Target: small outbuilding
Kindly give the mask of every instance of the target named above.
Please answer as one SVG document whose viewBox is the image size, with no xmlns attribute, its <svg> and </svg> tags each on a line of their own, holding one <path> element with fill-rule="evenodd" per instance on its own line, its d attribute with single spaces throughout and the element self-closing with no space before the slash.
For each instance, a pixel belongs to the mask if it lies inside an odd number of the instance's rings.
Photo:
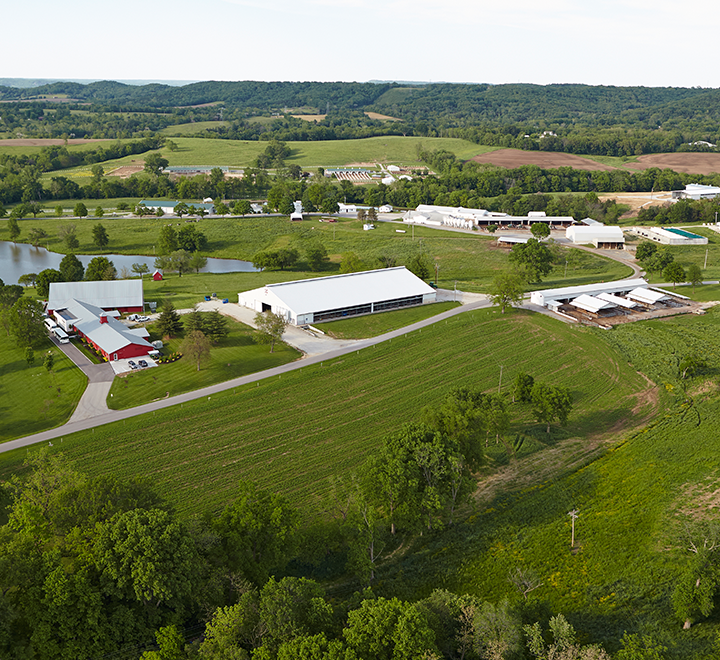
<svg viewBox="0 0 720 660">
<path fill-rule="evenodd" d="M 258 312 L 270 311 L 282 316 L 294 325 L 302 325 L 424 304 L 436 301 L 436 290 L 404 267 L 396 267 L 296 281 L 269 284 L 264 287 L 240 293 L 239 304 Z"/>
<path fill-rule="evenodd" d="M 163 275 L 159 270 L 155 270 L 151 278 L 155 281 L 162 281 L 163 279 Z"/>
</svg>

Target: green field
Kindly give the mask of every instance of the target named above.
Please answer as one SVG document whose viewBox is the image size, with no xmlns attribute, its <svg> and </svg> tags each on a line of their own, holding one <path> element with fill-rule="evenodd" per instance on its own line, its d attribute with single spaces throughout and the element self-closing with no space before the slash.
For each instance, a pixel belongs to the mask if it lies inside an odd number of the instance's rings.
<svg viewBox="0 0 720 660">
<path fill-rule="evenodd" d="M 457 138 L 427 138 L 391 136 L 360 139 L 321 141 L 287 142 L 291 152 L 286 162 L 304 167 L 341 166 L 359 162 L 413 165 L 425 164 L 418 159 L 418 149 L 435 150 L 445 149 L 454 153 L 461 159 L 469 159 L 476 155 L 494 150 L 499 147 L 487 147 Z M 241 167 L 248 166 L 268 145 L 262 141 L 241 141 L 205 138 L 178 137 L 173 139 L 179 148 L 172 152 L 167 146 L 158 151 L 169 161 L 169 166 L 216 165 Z M 147 154 L 129 156 L 101 163 L 106 171 L 125 165 L 142 164 Z M 78 172 L 89 171 L 89 166 L 53 172 L 52 175 L 74 177 Z M 200 124 L 189 124 L 184 126 L 197 126 Z M 21 149 L 18 147 L 8 147 L 8 149 Z"/>
<path fill-rule="evenodd" d="M 205 218 L 197 226 L 208 238 L 207 256 L 251 260 L 258 251 L 273 248 L 296 247 L 302 255 L 307 244 L 316 239 L 321 240 L 328 250 L 332 262 L 319 275 L 336 273 L 343 253 L 353 251 L 370 267 L 378 267 L 378 256 L 392 255 L 400 266 L 414 255 L 423 250 L 438 266 L 438 284 L 442 287 L 484 293 L 496 273 L 507 268 L 509 249 L 497 246 L 495 240 L 486 235 L 457 233 L 416 226 L 414 234 L 406 226 L 393 223 L 379 223 L 374 231 L 363 231 L 362 222 L 351 219 L 341 219 L 336 223 L 319 223 L 317 217 L 294 223 L 285 217 L 246 217 L 242 218 Z M 106 228 L 110 241 L 107 253 L 153 255 L 161 226 L 167 223 L 167 219 L 125 217 L 109 218 L 75 220 L 80 247 L 77 253 L 94 255 L 97 251 L 92 242 L 92 227 L 99 222 Z M 619 279 L 631 274 L 630 268 L 622 264 L 575 249 L 568 249 L 567 253 L 568 265 L 566 278 L 564 262 L 556 267 L 542 284 L 534 284 L 532 288 L 576 285 L 603 280 Z M 21 241 L 33 227 L 42 227 L 50 236 L 43 242 L 51 251 L 66 252 L 58 236 L 59 226 L 68 223 L 68 219 L 38 218 L 20 220 Z M 276 271 L 264 273 L 258 286 L 271 282 L 307 278 L 307 264 L 301 260 L 293 271 Z M 0 223 L 0 240 L 7 240 L 9 235 L 6 223 Z M 258 281 L 243 275 L 243 281 Z M 407 233 L 396 233 L 401 225 Z M 248 290 L 252 286 L 232 291 Z M 208 284 L 204 296 L 212 286 Z"/>
<path fill-rule="evenodd" d="M 220 121 L 205 121 L 199 122 L 187 123 L 169 126 L 159 131 L 159 133 L 170 137 L 177 136 L 197 135 L 198 134 L 209 129 L 217 128 L 223 126 L 228 126 L 230 122 Z"/>
<path fill-rule="evenodd" d="M 647 387 L 644 380 L 594 333 L 574 328 L 544 316 L 520 311 L 502 315 L 494 309 L 465 313 L 403 337 L 346 356 L 183 405 L 63 438 L 63 450 L 82 472 L 129 477 L 140 471 L 185 514 L 216 510 L 232 499 L 239 479 L 251 479 L 261 487 L 287 494 L 309 517 L 328 490 L 327 476 L 352 473 L 386 434 L 415 419 L 423 406 L 439 401 L 455 384 L 496 389 L 502 364 L 504 389 L 521 369 L 550 382 L 571 387 L 576 405 L 567 429 L 548 434 L 530 420 L 529 409 L 518 409 L 517 422 L 534 430 L 534 439 L 523 446 L 524 457 L 552 447 L 552 471 L 558 473 L 601 452 L 601 440 L 639 422 L 639 417 L 630 412 L 637 404 L 636 395 Z M 0 478 L 6 478 L 23 462 L 25 450 L 0 456 Z M 503 463 L 505 454 L 499 451 L 493 462 Z M 567 355 L 582 356 L 577 362 L 568 362 Z"/>
<path fill-rule="evenodd" d="M 317 327 L 332 337 L 340 339 L 360 339 L 374 337 L 415 323 L 461 305 L 455 302 L 439 302 L 437 303 L 404 309 L 372 314 L 359 317 L 322 323 Z"/>
<path fill-rule="evenodd" d="M 109 408 L 122 409 L 132 407 L 158 399 L 183 393 L 284 364 L 300 357 L 300 352 L 284 344 L 276 344 L 273 354 L 268 345 L 257 344 L 253 341 L 251 328 L 228 318 L 230 334 L 212 347 L 210 360 L 197 371 L 197 365 L 185 357 L 176 362 L 162 365 L 156 368 L 134 372 L 114 380 L 108 400 Z M 165 355 L 180 351 L 183 337 L 181 336 L 166 343 L 162 350 Z M 161 338 L 150 324 L 148 328 L 152 341 Z"/>
<path fill-rule="evenodd" d="M 604 643 L 607 650 L 616 651 L 624 631 L 648 634 L 668 646 L 672 658 L 709 658 L 708 644 L 717 634 L 718 615 L 684 633 L 680 622 L 673 616 L 669 600 L 679 574 L 690 559 L 683 527 L 700 519 L 716 520 L 720 479 L 720 403 L 716 378 L 720 364 L 720 312 L 713 311 L 703 317 L 687 316 L 620 326 L 609 332 L 596 332 L 619 352 L 618 362 L 642 371 L 658 384 L 662 415 L 596 461 L 560 479 L 540 477 L 536 483 L 522 484 L 522 465 L 497 481 L 495 490 L 481 483 L 475 513 L 455 529 L 433 539 L 418 541 L 406 558 L 386 567 L 382 580 L 384 589 L 402 593 L 414 588 L 426 591 L 438 583 L 457 593 L 475 593 L 495 601 L 514 594 L 506 576 L 519 567 L 533 572 L 544 585 L 531 594 L 528 605 L 562 613 L 591 640 Z M 678 380 L 678 362 L 689 352 L 698 352 L 708 363 L 701 375 L 685 384 Z M 577 552 L 570 553 L 570 521 L 568 511 L 579 510 L 576 532 Z"/>
<path fill-rule="evenodd" d="M 0 409 L 2 416 L 0 427 L 0 442 L 35 433 L 61 425 L 69 419 L 85 389 L 87 382 L 86 376 L 47 339 L 35 352 L 35 364 L 31 367 L 27 365 L 24 349 L 15 348 L 8 337 L 0 345 Z M 42 364 L 46 351 L 52 351 L 55 358 L 55 365 L 52 373 L 48 373 Z"/>
</svg>

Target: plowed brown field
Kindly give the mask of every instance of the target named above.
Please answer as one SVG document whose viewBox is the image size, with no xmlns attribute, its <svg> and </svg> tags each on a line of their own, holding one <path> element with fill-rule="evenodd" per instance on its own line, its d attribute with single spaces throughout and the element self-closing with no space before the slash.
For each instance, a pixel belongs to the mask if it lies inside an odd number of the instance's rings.
<svg viewBox="0 0 720 660">
<path fill-rule="evenodd" d="M 525 165 L 536 165 L 546 169 L 550 169 L 562 167 L 571 167 L 575 169 L 594 171 L 609 171 L 615 168 L 578 156 L 564 153 L 551 152 L 528 151 L 513 149 L 501 149 L 476 156 L 472 159 L 480 163 L 486 163 L 510 169 Z"/>
<path fill-rule="evenodd" d="M 687 152 L 680 153 L 646 154 L 638 157 L 637 162 L 626 163 L 624 167 L 635 170 L 642 170 L 654 167 L 662 169 L 671 169 L 677 172 L 708 175 L 714 173 L 720 173 L 720 153 L 697 153 Z"/>
</svg>

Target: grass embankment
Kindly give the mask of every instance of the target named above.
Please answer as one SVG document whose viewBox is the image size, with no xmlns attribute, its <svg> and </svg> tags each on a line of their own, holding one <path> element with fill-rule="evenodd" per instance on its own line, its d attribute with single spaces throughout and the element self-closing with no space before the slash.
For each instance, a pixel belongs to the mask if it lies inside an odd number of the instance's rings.
<svg viewBox="0 0 720 660">
<path fill-rule="evenodd" d="M 85 375 L 56 347 L 48 340 L 43 340 L 42 345 L 35 350 L 35 364 L 30 368 L 25 359 L 25 349 L 16 348 L 9 338 L 0 343 L 0 410 L 2 417 L 0 428 L 0 442 L 35 433 L 61 425 L 69 419 L 85 389 L 87 382 Z M 55 361 L 52 373 L 48 373 L 42 363 L 47 351 L 52 351 Z"/>
<path fill-rule="evenodd" d="M 363 231 L 361 222 L 351 219 L 341 219 L 336 223 L 320 223 L 317 217 L 294 223 L 285 217 L 205 218 L 195 225 L 208 239 L 207 256 L 251 260 L 259 250 L 296 247 L 302 255 L 308 242 L 318 239 L 326 246 L 332 262 L 321 273 L 309 273 L 307 264 L 302 261 L 291 271 L 264 272 L 258 287 L 266 283 L 336 273 L 343 253 L 353 250 L 370 267 L 376 267 L 379 255 L 394 256 L 398 264 L 404 264 L 414 255 L 423 250 L 439 267 L 438 286 L 469 291 L 486 292 L 495 274 L 508 267 L 508 248 L 498 246 L 494 239 L 485 234 L 452 232 L 416 226 L 414 234 L 405 226 L 406 233 L 397 233 L 398 224 L 381 222 L 374 231 Z M 96 254 L 92 239 L 92 227 L 100 221 L 106 229 L 111 242 L 106 252 L 153 255 L 162 225 L 168 224 L 168 219 L 148 218 L 92 218 L 75 222 L 80 246 L 77 253 Z M 546 288 L 620 279 L 631 274 L 630 267 L 575 249 L 566 252 L 568 258 L 567 279 L 564 262 L 553 270 L 543 283 L 530 288 Z M 20 220 L 21 241 L 32 227 L 42 227 L 50 236 L 43 242 L 52 250 L 64 253 L 65 249 L 58 235 L 60 225 L 67 224 L 67 219 Z M 0 241 L 9 238 L 6 223 L 0 223 Z M 253 287 L 249 286 L 242 289 L 235 288 L 233 294 Z M 209 284 L 204 293 L 212 291 Z"/>
<path fill-rule="evenodd" d="M 264 381 L 176 407 L 65 437 L 62 449 L 82 472 L 129 477 L 140 473 L 152 480 L 161 493 L 187 514 L 216 510 L 235 498 L 237 481 L 246 478 L 289 497 L 308 516 L 314 516 L 328 490 L 328 476 L 353 473 L 386 434 L 415 419 L 424 406 L 439 402 L 451 387 L 462 385 L 496 391 L 502 364 L 504 390 L 521 369 L 552 383 L 571 387 L 576 404 L 567 429 L 549 434 L 531 421 L 529 409 L 516 412 L 519 423 L 537 430 L 523 446 L 520 454 L 527 457 L 550 447 L 565 447 L 567 452 L 553 451 L 552 472 L 560 472 L 597 454 L 599 438 L 632 423 L 637 394 L 647 387 L 643 379 L 591 332 L 565 325 L 545 316 L 519 311 L 502 315 L 494 309 L 463 314 L 389 342 Z M 25 451 L 0 456 L 0 478 L 5 478 L 20 468 Z M 490 444 L 495 464 L 507 460 L 500 447 Z"/>
<path fill-rule="evenodd" d="M 255 344 L 252 335 L 253 329 L 228 318 L 229 335 L 212 347 L 209 362 L 201 364 L 199 372 L 196 364 L 186 357 L 178 361 L 155 368 L 134 372 L 114 380 L 108 399 L 108 406 L 113 409 L 129 408 L 158 399 L 176 395 L 281 365 L 298 358 L 302 354 L 293 348 L 281 343 L 275 345 L 274 352 L 270 353 L 269 345 Z M 167 355 L 179 351 L 184 337 L 180 336 L 167 342 L 163 348 L 163 353 Z M 149 325 L 150 342 L 160 338 L 153 325 Z"/>
<path fill-rule="evenodd" d="M 439 302 L 401 310 L 396 310 L 318 324 L 317 327 L 332 337 L 340 339 L 360 339 L 374 337 L 418 322 L 459 306 L 458 302 Z"/>
<path fill-rule="evenodd" d="M 562 612 L 593 641 L 606 642 L 608 650 L 615 651 L 624 630 L 650 634 L 670 648 L 668 658 L 711 658 L 708 642 L 716 636 L 720 622 L 717 616 L 685 633 L 680 630 L 682 624 L 672 614 L 670 597 L 680 573 L 691 557 L 683 535 L 684 521 L 716 519 L 720 481 L 720 401 L 716 379 L 720 363 L 720 311 L 701 317 L 687 316 L 626 325 L 597 334 L 624 354 L 618 361 L 644 371 L 658 384 L 666 404 L 664 415 L 643 431 L 634 434 L 597 461 L 564 478 L 547 480 L 512 493 L 509 488 L 493 499 L 479 500 L 476 514 L 449 533 L 435 539 L 421 540 L 411 556 L 380 577 L 387 589 L 410 589 L 415 575 L 427 590 L 438 583 L 459 593 L 474 593 L 495 601 L 514 591 L 506 576 L 519 567 L 532 572 L 543 585 L 530 595 L 530 603 L 553 612 Z M 697 352 L 709 362 L 706 372 L 689 383 L 686 397 L 678 378 L 678 363 L 688 352 Z M 568 511 L 579 510 L 576 532 L 577 552 L 570 552 L 570 521 Z M 517 484 L 518 469 L 508 470 L 507 483 L 511 487 Z M 565 361 L 579 354 L 569 347 Z"/>
</svg>

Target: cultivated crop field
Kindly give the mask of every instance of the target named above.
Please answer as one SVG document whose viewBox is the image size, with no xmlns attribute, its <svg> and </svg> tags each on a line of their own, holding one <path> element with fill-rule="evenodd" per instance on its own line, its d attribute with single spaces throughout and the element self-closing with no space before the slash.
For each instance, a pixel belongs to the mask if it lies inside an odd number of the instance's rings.
<svg viewBox="0 0 720 660">
<path fill-rule="evenodd" d="M 708 649 L 718 631 L 716 615 L 679 638 L 681 623 L 672 613 L 670 598 L 680 573 L 690 560 L 685 526 L 718 520 L 720 477 L 720 402 L 716 377 L 720 364 L 720 313 L 713 311 L 702 317 L 680 317 L 619 327 L 610 332 L 597 331 L 598 337 L 614 345 L 634 367 L 648 374 L 659 386 L 664 413 L 644 430 L 632 434 L 598 460 L 561 479 L 549 479 L 494 498 L 480 497 L 475 515 L 441 537 L 419 542 L 407 559 L 387 568 L 382 578 L 391 589 L 410 588 L 411 576 L 422 574 L 422 589 L 441 582 L 451 591 L 481 594 L 496 601 L 515 591 L 506 576 L 520 568 L 534 575 L 542 586 L 530 594 L 528 606 L 540 605 L 562 613 L 595 641 L 604 642 L 607 651 L 616 651 L 623 632 L 650 634 L 670 649 L 667 658 L 712 657 Z M 689 352 L 696 352 L 708 362 L 706 370 L 684 384 L 678 377 L 678 362 Z M 570 552 L 570 519 L 567 514 L 573 509 L 580 511 L 576 527 L 576 552 Z"/>
<path fill-rule="evenodd" d="M 521 369 L 545 380 L 572 388 L 575 404 L 568 428 L 548 435 L 528 419 L 529 411 L 519 410 L 519 420 L 533 428 L 535 439 L 522 447 L 526 457 L 553 448 L 550 469 L 556 474 L 595 457 L 606 439 L 632 427 L 646 407 L 642 394 L 649 385 L 594 333 L 571 327 L 544 316 L 520 311 L 501 315 L 495 309 L 467 313 L 381 345 L 205 399 L 63 438 L 62 450 L 86 474 L 114 474 L 120 478 L 141 475 L 148 477 L 162 494 L 187 514 L 216 510 L 234 498 L 239 479 L 252 479 L 261 487 L 284 493 L 310 517 L 318 514 L 332 474 L 352 474 L 386 434 L 415 419 L 423 406 L 438 402 L 452 386 L 463 385 L 495 390 L 502 365 L 504 390 Z M 19 469 L 25 450 L 0 456 L 0 479 Z M 569 354 L 579 356 L 577 361 L 568 361 Z"/>
<path fill-rule="evenodd" d="M 601 171 L 614 169 L 614 167 L 595 160 L 576 155 L 557 152 L 526 151 L 517 149 L 500 149 L 472 158 L 480 163 L 488 163 L 500 167 L 511 169 L 526 165 L 535 165 L 547 169 L 563 167 L 571 167 L 578 170 Z"/>
</svg>

